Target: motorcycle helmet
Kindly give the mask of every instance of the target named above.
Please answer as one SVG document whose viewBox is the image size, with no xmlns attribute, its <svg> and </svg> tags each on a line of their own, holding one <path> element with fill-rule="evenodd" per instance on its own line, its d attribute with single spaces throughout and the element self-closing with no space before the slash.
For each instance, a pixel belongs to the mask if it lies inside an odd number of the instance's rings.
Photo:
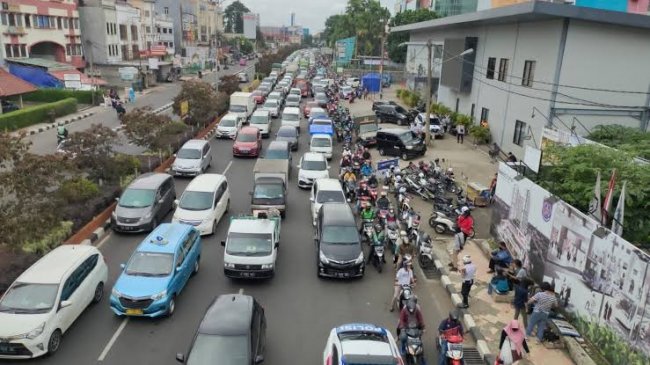
<svg viewBox="0 0 650 365">
<path fill-rule="evenodd" d="M 406 306 L 407 310 L 412 314 L 415 313 L 416 309 L 417 309 L 417 305 L 416 301 L 414 297 L 412 297 L 406 302 Z"/>
<path fill-rule="evenodd" d="M 400 232 L 400 236 L 405 237 L 407 236 L 407 232 L 403 230 L 401 231 Z"/>
<path fill-rule="evenodd" d="M 449 319 L 453 321 L 458 321 L 459 319 L 459 315 L 457 311 L 455 310 L 453 310 L 449 312 Z"/>
<path fill-rule="evenodd" d="M 461 213 L 463 214 L 469 212 L 469 208 L 467 206 L 463 206 L 462 208 L 461 206 Z"/>
<path fill-rule="evenodd" d="M 418 175 L 419 178 L 424 178 L 425 176 L 423 172 L 420 172 Z"/>
<path fill-rule="evenodd" d="M 447 169 L 447 174 L 452 175 L 454 174 L 453 170 L 454 169 L 450 167 L 450 168 Z"/>
<path fill-rule="evenodd" d="M 374 229 L 375 227 L 375 231 L 378 233 L 382 231 L 383 229 L 381 225 L 382 224 L 376 223 Z"/>
<path fill-rule="evenodd" d="M 386 197 L 387 196 L 387 192 L 386 191 L 382 191 L 381 194 L 382 197 Z"/>
<path fill-rule="evenodd" d="M 463 262 L 463 264 L 467 264 L 471 263 L 471 256 L 469 255 L 464 255 L 462 260 Z"/>
</svg>

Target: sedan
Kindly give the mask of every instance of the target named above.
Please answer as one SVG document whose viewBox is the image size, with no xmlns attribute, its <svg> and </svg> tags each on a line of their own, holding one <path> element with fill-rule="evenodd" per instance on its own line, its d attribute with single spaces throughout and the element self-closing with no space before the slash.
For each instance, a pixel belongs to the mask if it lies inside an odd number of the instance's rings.
<svg viewBox="0 0 650 365">
<path fill-rule="evenodd" d="M 263 104 L 265 101 L 266 97 L 263 91 L 261 90 L 256 90 L 252 92 L 251 96 L 254 100 L 256 104 Z"/>
<path fill-rule="evenodd" d="M 343 99 L 349 99 L 354 92 L 354 90 L 349 86 L 344 86 L 343 88 L 342 86 L 340 93 L 340 97 Z"/>
<path fill-rule="evenodd" d="M 270 99 L 265 102 L 262 107 L 261 110 L 265 110 L 269 112 L 271 116 L 271 117 L 276 118 L 279 116 L 280 110 L 280 104 L 278 100 L 274 100 Z"/>
<path fill-rule="evenodd" d="M 291 126 L 284 126 L 280 127 L 276 135 L 276 141 L 287 141 L 289 144 L 292 151 L 298 150 L 299 143 L 298 132 L 296 128 Z"/>
<path fill-rule="evenodd" d="M 233 156 L 258 156 L 262 146 L 261 139 L 261 133 L 258 128 L 252 127 L 245 127 L 240 129 L 235 138 L 235 141 L 233 145 Z"/>
</svg>

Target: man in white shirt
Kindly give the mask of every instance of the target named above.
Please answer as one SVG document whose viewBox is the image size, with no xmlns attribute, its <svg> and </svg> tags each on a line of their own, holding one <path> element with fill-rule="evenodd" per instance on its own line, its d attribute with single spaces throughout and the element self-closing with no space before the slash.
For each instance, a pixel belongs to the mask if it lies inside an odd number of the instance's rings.
<svg viewBox="0 0 650 365">
<path fill-rule="evenodd" d="M 415 281 L 412 269 L 412 262 L 407 262 L 397 271 L 395 279 L 394 288 L 394 292 L 393 296 L 391 300 L 391 306 L 390 311 L 393 312 L 395 308 L 395 303 L 399 298 L 401 293 L 401 289 L 403 285 L 408 285 L 415 286 Z"/>
<path fill-rule="evenodd" d="M 476 266 L 472 262 L 471 258 L 468 254 L 463 257 L 463 266 L 460 271 L 462 278 L 462 282 L 461 293 L 463 300 L 462 308 L 469 308 L 468 300 L 470 291 L 473 285 L 476 272 Z"/>
<path fill-rule="evenodd" d="M 465 131 L 465 127 L 464 125 L 459 123 L 456 127 L 457 139 L 457 143 L 463 144 L 464 140 Z"/>
</svg>

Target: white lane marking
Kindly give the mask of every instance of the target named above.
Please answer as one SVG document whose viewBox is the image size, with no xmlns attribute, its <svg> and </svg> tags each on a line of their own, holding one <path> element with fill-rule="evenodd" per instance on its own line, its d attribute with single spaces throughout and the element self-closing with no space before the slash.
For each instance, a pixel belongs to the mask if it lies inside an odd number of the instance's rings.
<svg viewBox="0 0 650 365">
<path fill-rule="evenodd" d="M 96 248 L 98 249 L 102 247 L 108 240 L 110 238 L 112 233 L 109 232 L 104 238 L 97 243 Z"/>
<path fill-rule="evenodd" d="M 242 288 L 240 288 L 238 293 L 240 294 L 240 295 L 244 293 L 244 289 Z"/>
<path fill-rule="evenodd" d="M 129 317 L 126 317 L 122 322 L 107 344 L 105 348 L 104 348 L 97 361 L 101 362 L 102 361 L 103 361 L 112 347 L 119 336 L 126 326 L 129 321 Z"/>
<path fill-rule="evenodd" d="M 222 175 L 225 175 L 229 169 L 232 165 L 232 162 L 234 161 L 231 160 L 226 167 L 223 172 Z"/>
</svg>

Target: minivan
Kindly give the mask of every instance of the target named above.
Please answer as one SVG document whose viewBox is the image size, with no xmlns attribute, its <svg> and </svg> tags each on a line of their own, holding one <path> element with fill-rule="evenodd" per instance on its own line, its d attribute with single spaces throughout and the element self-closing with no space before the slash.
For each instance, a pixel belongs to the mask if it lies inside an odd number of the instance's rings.
<svg viewBox="0 0 650 365">
<path fill-rule="evenodd" d="M 162 173 L 147 173 L 139 176 L 125 189 L 120 198 L 117 199 L 117 205 L 111 216 L 111 226 L 114 231 L 129 232 L 152 231 L 173 207 L 173 203 L 176 198 L 175 186 L 172 176 Z"/>
<path fill-rule="evenodd" d="M 291 126 L 295 127 L 300 132 L 300 109 L 297 107 L 292 107 L 286 106 L 282 113 L 281 126 Z"/>
<path fill-rule="evenodd" d="M 269 111 L 265 110 L 256 110 L 253 114 L 250 119 L 250 126 L 255 127 L 259 129 L 263 138 L 268 138 L 270 134 L 271 122 L 271 116 Z"/>
<path fill-rule="evenodd" d="M 326 158 L 327 160 L 331 160 L 332 156 L 332 139 L 330 135 L 324 134 L 315 134 L 311 136 L 310 145 L 310 152 L 322 153 Z"/>
<path fill-rule="evenodd" d="M 225 175 L 215 174 L 203 174 L 193 179 L 188 185 L 179 200 L 175 201 L 176 210 L 173 215 L 172 222 L 184 223 L 196 227 L 202 235 L 214 234 L 220 220 L 229 209 L 230 199 L 230 193 Z"/>
<path fill-rule="evenodd" d="M 0 358 L 13 359 L 38 357 L 47 354 L 53 355 L 59 349 L 63 335 L 67 331 L 90 304 L 99 302 L 103 297 L 108 271 L 104 258 L 98 249 L 89 245 L 60 245 L 45 255 L 20 275 L 0 299 L 0 334 Z"/>
<path fill-rule="evenodd" d="M 318 277 L 344 278 L 359 277 L 363 276 L 365 267 L 363 251 L 355 218 L 350 207 L 347 203 L 322 204 L 318 214 L 315 237 L 318 251 Z"/>
<path fill-rule="evenodd" d="M 171 167 L 172 173 L 177 176 L 195 176 L 200 174 L 207 170 L 211 166 L 212 158 L 210 143 L 208 141 L 201 139 L 193 139 L 186 142 L 175 155 L 175 159 Z"/>
<path fill-rule="evenodd" d="M 424 155 L 426 151 L 426 147 L 423 141 L 419 138 L 411 131 L 407 129 L 384 129 L 377 131 L 376 135 L 377 147 L 378 152 L 382 156 L 390 155 L 391 156 L 398 156 L 405 160 Z"/>
</svg>

